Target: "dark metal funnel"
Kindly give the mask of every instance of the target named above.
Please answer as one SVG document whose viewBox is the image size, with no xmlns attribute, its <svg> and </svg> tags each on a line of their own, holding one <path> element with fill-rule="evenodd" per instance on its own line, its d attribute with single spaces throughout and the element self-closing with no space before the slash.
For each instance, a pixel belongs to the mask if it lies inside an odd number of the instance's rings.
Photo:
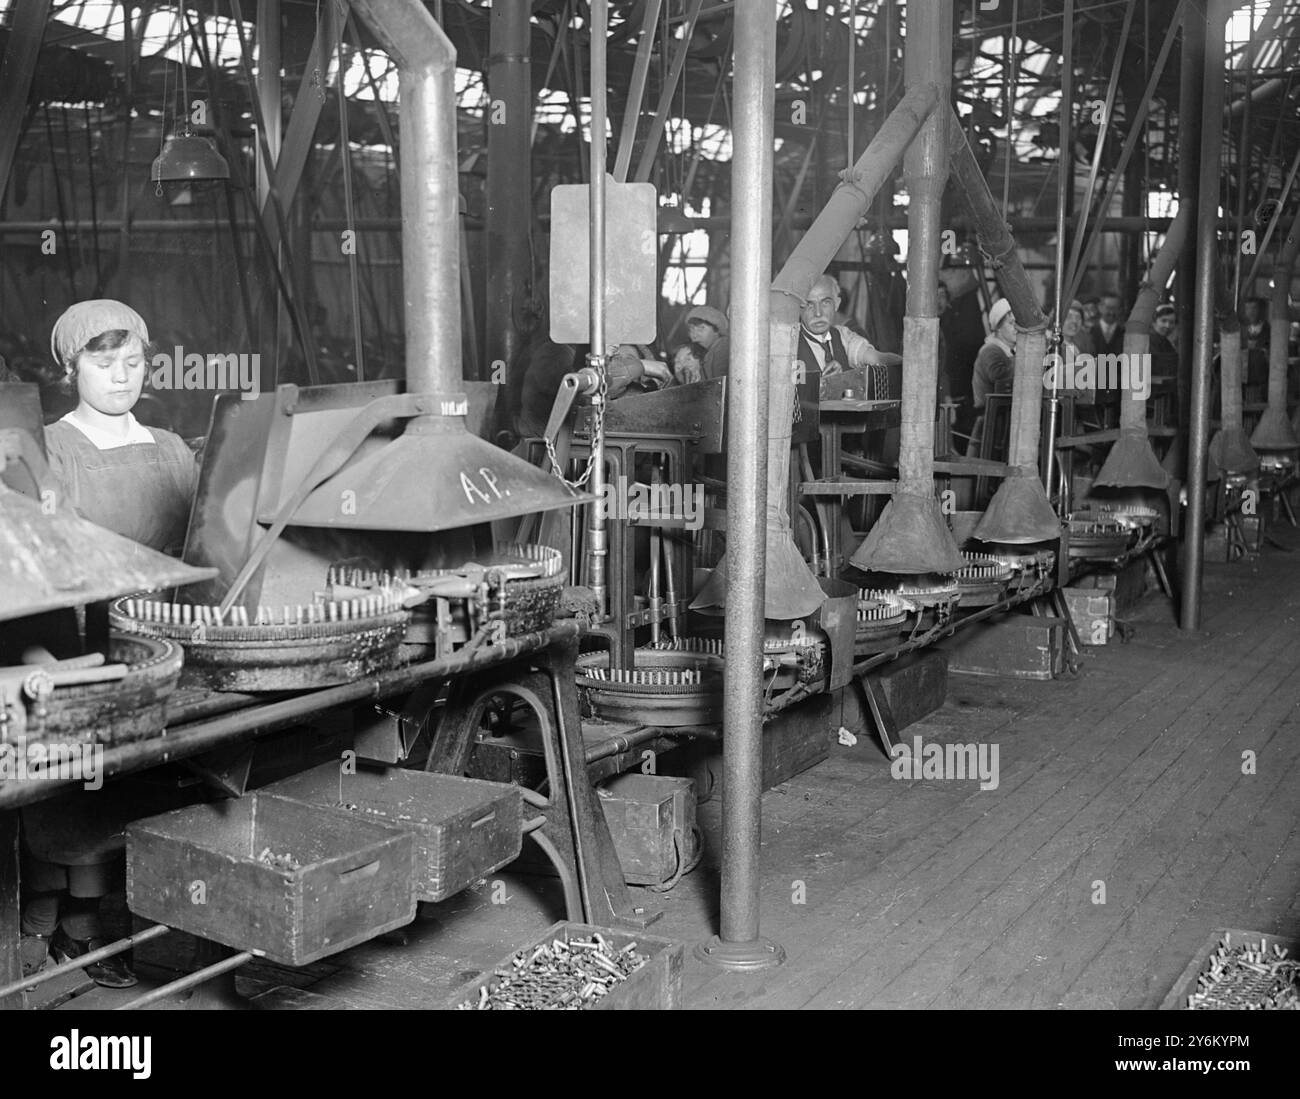
<svg viewBox="0 0 1300 1099">
<path fill-rule="evenodd" d="M 1165 489 L 1169 482 L 1169 474 L 1161 465 L 1150 445 L 1145 427 L 1139 428 L 1125 427 L 1112 447 L 1106 460 L 1094 481 L 1094 486 L 1128 488 L 1148 487 L 1155 489 Z"/>
<path fill-rule="evenodd" d="M 354 9 L 396 64 L 399 72 L 403 273 L 407 394 L 435 396 L 440 412 L 429 412 L 410 420 L 403 435 L 379 451 L 355 461 L 319 487 L 294 516 L 293 525 L 421 531 L 435 531 L 568 506 L 583 500 L 560 481 L 466 432 L 461 360 L 460 239 L 454 46 L 420 0 L 352 0 Z"/>
<path fill-rule="evenodd" d="M 942 514 L 937 500 L 932 497 L 898 492 L 892 498 L 851 559 L 851 564 L 860 570 L 909 574 L 957 572 L 965 564 Z"/>
<path fill-rule="evenodd" d="M 590 497 L 573 491 L 559 479 L 465 430 L 462 417 L 425 417 L 412 421 L 403 435 L 357 459 L 312 492 L 294 514 L 293 526 L 435 532 L 571 506 Z"/>
<path fill-rule="evenodd" d="M 1284 410 L 1270 403 L 1263 413 L 1259 422 L 1249 440 L 1252 447 L 1258 450 L 1288 450 L 1300 448 L 1300 440 L 1291 423 L 1287 418 Z"/>
<path fill-rule="evenodd" d="M 69 510 L 47 509 L 42 503 L 11 490 L 0 482 L 0 620 L 7 620 L 119 597 L 133 592 L 155 590 L 214 578 L 218 570 L 195 568 L 78 517 Z"/>
<path fill-rule="evenodd" d="M 1003 480 L 975 530 L 974 536 L 981 541 L 1011 544 L 1026 544 L 1057 539 L 1060 535 L 1061 524 L 1035 471 L 1018 471 Z"/>
<path fill-rule="evenodd" d="M 1254 472 L 1259 466 L 1259 460 L 1248 439 L 1243 428 L 1239 425 L 1224 428 L 1216 432 L 1209 445 L 1208 454 L 1209 463 L 1219 472 L 1228 475 Z"/>
</svg>

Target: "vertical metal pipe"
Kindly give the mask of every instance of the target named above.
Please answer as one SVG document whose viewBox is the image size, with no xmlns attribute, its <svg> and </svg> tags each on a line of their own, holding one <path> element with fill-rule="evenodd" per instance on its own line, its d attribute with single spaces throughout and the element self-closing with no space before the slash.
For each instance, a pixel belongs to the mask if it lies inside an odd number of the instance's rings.
<svg viewBox="0 0 1300 1099">
<path fill-rule="evenodd" d="M 1063 347 L 1061 333 L 1064 313 L 1070 302 L 1064 300 L 1066 271 L 1066 220 L 1071 196 L 1074 170 L 1073 145 L 1073 78 L 1074 0 L 1065 0 L 1062 28 L 1062 96 L 1059 128 L 1060 153 L 1058 161 L 1054 311 L 1051 344 L 1059 353 Z M 1042 458 L 1042 478 L 1050 497 L 1055 457 L 1055 444 L 1060 412 L 1057 379 L 1054 373 L 1049 399 L 1048 431 Z M 1057 509 L 1068 509 L 1071 504 L 1068 498 L 1070 486 L 1066 485 Z"/>
<path fill-rule="evenodd" d="M 590 7 L 590 83 L 591 129 L 589 148 L 590 191 L 589 196 L 589 313 L 590 351 L 588 362 L 603 375 L 606 368 L 606 344 L 604 309 L 605 271 L 606 98 L 607 92 L 606 40 L 608 31 L 608 0 L 592 0 Z M 606 475 L 603 431 L 595 430 L 592 435 L 592 472 L 588 489 L 597 499 L 588 509 L 589 522 L 587 551 L 590 586 L 597 603 L 597 614 L 603 617 L 606 609 L 607 583 L 608 537 L 601 503 L 605 495 Z M 595 399 L 597 416 L 602 415 L 606 397 L 603 384 Z"/>
<path fill-rule="evenodd" d="M 1268 405 L 1251 439 L 1252 445 L 1258 449 L 1282 450 L 1300 446 L 1300 442 L 1287 416 L 1286 400 L 1290 319 L 1289 312 L 1289 291 L 1297 257 L 1300 252 L 1300 212 L 1298 212 L 1285 239 L 1274 271 L 1269 313 L 1270 333 L 1268 391 Z"/>
<path fill-rule="evenodd" d="M 1220 183 L 1220 161 L 1223 133 L 1225 27 L 1230 0 L 1207 0 L 1202 92 L 1201 141 L 1199 151 L 1198 214 L 1195 283 L 1195 317 L 1188 454 L 1188 508 L 1184 536 L 1180 627 L 1185 630 L 1197 630 L 1200 626 L 1207 455 L 1209 436 L 1209 382 L 1213 350 Z"/>
<path fill-rule="evenodd" d="M 529 292 L 532 272 L 529 242 L 532 218 L 531 122 L 532 108 L 529 4 L 493 4 L 490 14 L 488 145 L 486 193 L 486 305 L 484 310 L 486 363 L 502 365 L 512 363 L 522 341 L 515 323 L 518 309 Z M 504 370 L 489 366 L 488 380 L 504 380 Z"/>
<path fill-rule="evenodd" d="M 462 383 L 459 245 L 459 207 L 454 46 L 419 0 L 352 0 L 352 6 L 399 68 L 400 185 L 403 198 L 402 245 L 406 343 L 405 361 L 407 390 L 413 393 L 454 393 Z"/>
<path fill-rule="evenodd" d="M 257 94 L 265 121 L 265 148 L 259 142 L 255 149 L 257 169 L 257 200 L 259 209 L 264 209 L 269 199 L 271 183 L 282 142 L 282 120 L 280 0 L 263 0 L 257 6 L 255 35 L 258 46 Z"/>
<path fill-rule="evenodd" d="M 776 28 L 776 0 L 749 0 L 735 8 L 734 114 L 732 286 L 733 341 L 728 398 L 728 520 L 725 636 L 723 838 L 720 936 L 700 946 L 696 956 L 725 968 L 753 969 L 781 963 L 785 951 L 759 936 L 759 871 L 762 775 L 762 651 L 766 552 L 764 495 L 767 473 L 768 367 L 772 338 L 793 335 L 789 326 L 776 325 L 769 331 L 770 307 Z"/>
<path fill-rule="evenodd" d="M 1196 205 L 1201 124 L 1201 82 L 1204 69 L 1205 21 L 1193 14 L 1183 22 L 1179 100 L 1178 167 L 1177 186 L 1180 206 Z M 1178 365 L 1176 389 L 1178 432 L 1167 465 L 1176 477 L 1184 477 L 1189 449 L 1188 438 L 1192 400 L 1192 354 L 1195 335 L 1194 303 L 1198 249 L 1189 248 L 1184 251 L 1178 267 L 1177 296 L 1179 311 Z M 1188 238 L 1199 242 L 1198 209 L 1188 227 Z"/>
</svg>

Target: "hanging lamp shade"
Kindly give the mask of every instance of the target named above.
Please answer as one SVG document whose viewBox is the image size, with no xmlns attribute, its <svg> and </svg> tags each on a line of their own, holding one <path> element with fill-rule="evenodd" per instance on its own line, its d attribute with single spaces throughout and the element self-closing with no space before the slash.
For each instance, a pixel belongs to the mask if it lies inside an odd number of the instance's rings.
<svg viewBox="0 0 1300 1099">
<path fill-rule="evenodd" d="M 210 180 L 228 180 L 230 176 L 229 165 L 223 156 L 219 153 L 210 139 L 194 134 L 187 126 L 167 138 L 159 155 L 152 163 L 151 181 L 160 183 L 169 182 L 190 182 Z"/>
</svg>

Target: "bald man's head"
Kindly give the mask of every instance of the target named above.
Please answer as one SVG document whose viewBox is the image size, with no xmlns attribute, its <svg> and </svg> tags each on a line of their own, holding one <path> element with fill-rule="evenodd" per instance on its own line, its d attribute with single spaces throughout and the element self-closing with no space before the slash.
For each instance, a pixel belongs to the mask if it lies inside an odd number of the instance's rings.
<svg viewBox="0 0 1300 1099">
<path fill-rule="evenodd" d="M 837 281 L 829 275 L 823 275 L 814 281 L 805 304 L 801 312 L 801 320 L 805 329 L 817 336 L 824 336 L 831 328 L 838 308 L 840 291 Z"/>
</svg>

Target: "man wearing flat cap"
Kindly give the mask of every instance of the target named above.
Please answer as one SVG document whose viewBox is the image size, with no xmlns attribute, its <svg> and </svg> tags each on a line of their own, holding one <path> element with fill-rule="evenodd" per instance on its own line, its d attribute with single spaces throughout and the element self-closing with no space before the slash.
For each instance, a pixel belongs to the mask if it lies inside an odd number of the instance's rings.
<svg viewBox="0 0 1300 1099">
<path fill-rule="evenodd" d="M 706 350 L 702 365 L 702 376 L 705 380 L 726 375 L 729 362 L 729 326 L 727 318 L 719 309 L 706 305 L 694 306 L 687 314 L 686 324 L 690 340 Z"/>
</svg>

